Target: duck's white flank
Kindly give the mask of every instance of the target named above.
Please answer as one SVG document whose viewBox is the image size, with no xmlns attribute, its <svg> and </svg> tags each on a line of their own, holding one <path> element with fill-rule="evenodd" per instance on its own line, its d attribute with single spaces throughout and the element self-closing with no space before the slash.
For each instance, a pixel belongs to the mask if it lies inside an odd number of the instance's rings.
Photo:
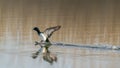
<svg viewBox="0 0 120 68">
<path fill-rule="evenodd" d="M 47 37 L 42 33 L 40 33 L 41 39 L 45 41 L 46 41 Z"/>
</svg>

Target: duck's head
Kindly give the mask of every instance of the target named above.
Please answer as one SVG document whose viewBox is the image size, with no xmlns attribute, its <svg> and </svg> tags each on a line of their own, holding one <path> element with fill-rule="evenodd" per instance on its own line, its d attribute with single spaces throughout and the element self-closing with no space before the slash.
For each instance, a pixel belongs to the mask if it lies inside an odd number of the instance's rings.
<svg viewBox="0 0 120 68">
<path fill-rule="evenodd" d="M 33 30 L 37 30 L 36 31 L 40 29 L 38 27 L 34 27 Z"/>
<path fill-rule="evenodd" d="M 37 31 L 38 34 L 41 33 L 38 27 L 34 27 L 33 30 Z"/>
</svg>

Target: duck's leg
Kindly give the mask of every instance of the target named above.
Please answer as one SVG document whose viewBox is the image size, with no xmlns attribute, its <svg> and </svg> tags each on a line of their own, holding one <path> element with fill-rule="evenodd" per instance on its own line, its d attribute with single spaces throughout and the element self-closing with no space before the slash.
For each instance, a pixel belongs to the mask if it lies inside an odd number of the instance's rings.
<svg viewBox="0 0 120 68">
<path fill-rule="evenodd" d="M 38 45 L 41 47 L 42 47 L 42 44 L 45 44 L 41 41 L 43 40 L 39 41 L 41 42 L 35 41 L 35 46 Z"/>
</svg>

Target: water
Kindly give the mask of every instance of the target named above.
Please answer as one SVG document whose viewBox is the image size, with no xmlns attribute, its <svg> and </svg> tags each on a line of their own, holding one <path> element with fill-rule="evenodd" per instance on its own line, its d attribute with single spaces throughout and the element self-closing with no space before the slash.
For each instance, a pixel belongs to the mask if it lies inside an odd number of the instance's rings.
<svg viewBox="0 0 120 68">
<path fill-rule="evenodd" d="M 51 64 L 48 62 L 44 60 L 43 61 L 42 54 L 41 54 L 35 59 L 32 58 L 32 53 L 35 53 L 39 48 L 39 46 L 35 47 L 36 46 L 20 46 L 19 48 L 3 49 L 5 48 L 1 49 L 0 50 L 0 68 L 49 68 L 47 67 L 52 68 L 119 68 L 120 66 L 120 62 L 119 64 L 120 58 L 119 59 L 120 55 L 120 51 L 118 50 L 107 49 L 103 48 L 104 49 L 97 47 L 99 48 L 91 48 L 86 45 L 88 47 L 74 47 L 74 45 L 68 46 L 69 45 L 64 46 L 60 44 L 58 45 L 54 45 L 49 48 L 50 52 L 56 56 L 57 58 L 57 62 L 53 62 L 53 64 Z"/>
</svg>

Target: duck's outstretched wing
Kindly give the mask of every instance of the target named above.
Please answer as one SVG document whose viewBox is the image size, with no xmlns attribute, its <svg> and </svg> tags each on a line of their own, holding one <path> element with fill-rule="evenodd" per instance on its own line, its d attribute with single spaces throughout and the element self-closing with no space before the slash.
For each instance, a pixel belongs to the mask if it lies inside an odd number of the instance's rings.
<svg viewBox="0 0 120 68">
<path fill-rule="evenodd" d="M 53 33 L 61 28 L 62 27 L 58 25 L 58 26 L 47 28 L 44 32 L 48 37 L 49 39 L 50 37 Z"/>
</svg>

